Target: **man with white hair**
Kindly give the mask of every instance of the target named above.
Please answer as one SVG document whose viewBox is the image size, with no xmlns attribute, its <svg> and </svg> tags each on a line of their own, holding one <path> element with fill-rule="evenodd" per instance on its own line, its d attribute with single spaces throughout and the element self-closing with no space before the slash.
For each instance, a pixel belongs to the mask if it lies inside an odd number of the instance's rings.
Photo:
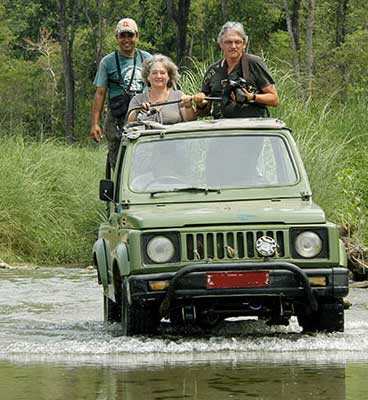
<svg viewBox="0 0 368 400">
<path fill-rule="evenodd" d="M 211 65 L 207 70 L 203 81 L 202 92 L 196 94 L 193 99 L 197 104 L 197 111 L 199 115 L 207 115 L 211 112 L 215 118 L 233 118 L 264 117 L 268 116 L 267 106 L 276 106 L 280 103 L 274 81 L 266 65 L 260 57 L 245 52 L 248 42 L 248 38 L 241 23 L 237 22 L 227 22 L 223 26 L 218 36 L 218 43 L 225 57 Z M 213 105 L 205 99 L 206 96 L 217 97 L 223 97 L 221 102 L 213 102 Z"/>
<path fill-rule="evenodd" d="M 90 133 L 93 140 L 98 143 L 101 139 L 103 134 L 100 122 L 106 96 L 108 92 L 109 104 L 109 108 L 105 126 L 105 133 L 107 138 L 109 153 L 108 155 L 111 167 L 114 168 L 115 166 L 120 143 L 120 138 L 117 126 L 121 126 L 127 112 L 130 100 L 135 94 L 143 92 L 144 86 L 144 82 L 142 76 L 142 64 L 144 60 L 151 57 L 149 53 L 136 48 L 139 40 L 139 36 L 137 24 L 133 19 L 127 18 L 123 18 L 118 22 L 115 32 L 116 41 L 119 47 L 119 51 L 116 51 L 105 56 L 101 61 L 98 68 L 94 82 L 96 89 L 92 111 L 91 129 Z"/>
</svg>

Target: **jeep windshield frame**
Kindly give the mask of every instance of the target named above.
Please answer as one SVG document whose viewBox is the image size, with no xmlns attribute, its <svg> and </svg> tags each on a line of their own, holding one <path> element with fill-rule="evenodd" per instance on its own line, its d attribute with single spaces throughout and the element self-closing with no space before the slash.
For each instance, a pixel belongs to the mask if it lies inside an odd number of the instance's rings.
<svg viewBox="0 0 368 400">
<path fill-rule="evenodd" d="M 201 201 L 213 201 L 237 199 L 296 198 L 302 193 L 311 193 L 309 183 L 298 151 L 290 133 L 287 129 L 276 130 L 253 130 L 231 129 L 231 130 L 158 133 L 143 135 L 128 144 L 125 156 L 121 187 L 121 198 L 132 203 L 148 203 L 154 200 L 171 202 L 182 201 L 200 201 L 199 196 L 207 196 Z M 157 180 L 157 168 L 161 169 L 160 176 L 161 182 Z M 197 187 L 201 190 L 190 190 Z"/>
</svg>

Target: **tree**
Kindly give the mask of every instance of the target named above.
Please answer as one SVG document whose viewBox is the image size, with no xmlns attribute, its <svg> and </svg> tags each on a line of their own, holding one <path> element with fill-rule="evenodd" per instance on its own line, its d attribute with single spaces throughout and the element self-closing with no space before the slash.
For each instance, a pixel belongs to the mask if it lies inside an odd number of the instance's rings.
<svg viewBox="0 0 368 400">
<path fill-rule="evenodd" d="M 287 29 L 290 37 L 291 42 L 291 46 L 293 54 L 293 64 L 294 72 L 299 83 L 300 81 L 300 59 L 299 55 L 300 47 L 300 20 L 299 16 L 300 6 L 300 0 L 293 0 L 293 5 L 291 15 L 289 9 L 288 0 L 283 0 L 283 6 L 287 25 Z"/>
<path fill-rule="evenodd" d="M 336 0 L 338 1 L 337 5 L 336 14 L 336 40 L 335 38 L 336 47 L 338 47 L 343 43 L 345 42 L 345 39 L 347 31 L 347 20 L 348 6 L 349 0 Z"/>
<path fill-rule="evenodd" d="M 60 19 L 59 30 L 64 79 L 65 95 L 65 102 L 64 119 L 65 123 L 64 130 L 64 134 L 65 140 L 69 143 L 74 142 L 75 112 L 75 86 L 73 66 L 73 44 L 75 35 L 76 23 L 76 15 L 77 7 L 76 0 L 59 0 L 59 15 Z"/>
<path fill-rule="evenodd" d="M 105 30 L 114 19 L 113 17 L 116 5 L 116 0 L 82 0 L 82 11 L 85 17 L 90 32 L 91 44 L 95 54 L 95 64 L 97 67 L 104 54 L 104 48 Z"/>
<path fill-rule="evenodd" d="M 72 142 L 74 138 L 86 141 L 94 88 L 92 83 L 96 68 L 102 56 L 116 48 L 113 28 L 121 17 L 132 17 L 137 21 L 140 32 L 139 47 L 152 53 L 159 52 L 170 56 L 183 65 L 189 55 L 205 66 L 221 57 L 221 51 L 217 43 L 217 36 L 222 25 L 228 20 L 241 21 L 250 39 L 249 52 L 266 57 L 274 77 L 290 76 L 290 64 L 298 84 L 293 88 L 302 87 L 305 95 L 327 96 L 340 90 L 363 99 L 368 86 L 366 74 L 367 56 L 367 3 L 360 0 L 262 0 L 71 0 L 34 0 L 27 2 L 20 0 L 3 0 L 0 5 L 0 15 L 2 22 L 0 29 L 0 118 L 6 128 L 17 126 L 28 135 L 39 137 L 43 135 L 63 135 L 68 142 Z M 196 77 L 200 82 L 203 72 L 195 71 Z M 346 95 L 335 98 L 343 102 Z"/>
<path fill-rule="evenodd" d="M 307 0 L 307 20 L 306 43 L 306 88 L 308 96 L 312 96 L 313 74 L 313 45 L 314 23 L 314 9 L 315 7 L 314 0 Z"/>
<path fill-rule="evenodd" d="M 166 0 L 167 4 L 167 9 L 170 16 L 175 22 L 177 31 L 177 40 L 176 63 L 181 64 L 184 60 L 184 59 L 187 54 L 187 48 L 186 44 L 188 27 L 189 15 L 191 0 Z"/>
<path fill-rule="evenodd" d="M 52 58 L 53 54 L 57 51 L 55 41 L 52 39 L 51 34 L 46 28 L 42 28 L 40 33 L 40 37 L 38 41 L 34 41 L 29 38 L 25 40 L 26 44 L 25 48 L 30 51 L 40 54 L 44 61 L 43 68 L 48 74 L 51 79 L 50 102 L 50 109 L 49 128 L 51 135 L 54 134 L 54 122 L 57 118 L 55 114 L 55 103 L 57 95 L 57 78 L 55 70 L 52 62 Z"/>
<path fill-rule="evenodd" d="M 226 0 L 221 0 L 221 6 L 223 18 L 225 21 L 228 20 L 228 1 Z"/>
</svg>

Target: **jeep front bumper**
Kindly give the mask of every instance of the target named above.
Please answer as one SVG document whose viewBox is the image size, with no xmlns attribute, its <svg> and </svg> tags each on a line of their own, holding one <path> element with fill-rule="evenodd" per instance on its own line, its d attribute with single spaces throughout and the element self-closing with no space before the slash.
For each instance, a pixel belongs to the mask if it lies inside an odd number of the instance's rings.
<svg viewBox="0 0 368 400">
<path fill-rule="evenodd" d="M 182 268 L 176 272 L 169 273 L 142 275 L 133 275 L 129 277 L 130 297 L 132 301 L 161 301 L 160 311 L 162 316 L 168 316 L 172 303 L 177 300 L 201 300 L 219 298 L 234 299 L 248 297 L 252 298 L 269 297 L 281 297 L 291 301 L 296 300 L 305 303 L 310 312 L 317 311 L 318 307 L 318 298 L 326 297 L 333 298 L 340 298 L 346 296 L 348 292 L 348 269 L 341 267 L 332 268 L 302 269 L 294 264 L 283 262 L 265 262 L 261 263 L 223 264 L 210 264 L 190 265 Z M 262 271 L 267 272 L 268 280 L 264 285 L 259 286 L 245 285 L 246 287 L 209 288 L 207 284 L 209 275 L 218 272 L 222 273 L 235 272 L 246 272 L 249 271 Z M 165 291 L 153 291 L 149 289 L 148 281 L 169 280 L 169 288 Z M 325 284 L 321 286 L 312 286 L 311 281 L 313 277 L 323 277 Z"/>
</svg>

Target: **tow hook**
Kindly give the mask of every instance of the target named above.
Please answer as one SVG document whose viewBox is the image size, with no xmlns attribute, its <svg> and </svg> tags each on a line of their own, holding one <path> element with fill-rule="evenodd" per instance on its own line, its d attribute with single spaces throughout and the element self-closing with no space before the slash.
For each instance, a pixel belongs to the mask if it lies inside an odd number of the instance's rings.
<svg viewBox="0 0 368 400">
<path fill-rule="evenodd" d="M 182 317 L 184 322 L 193 323 L 197 318 L 195 305 L 184 305 L 182 308 Z"/>
</svg>

